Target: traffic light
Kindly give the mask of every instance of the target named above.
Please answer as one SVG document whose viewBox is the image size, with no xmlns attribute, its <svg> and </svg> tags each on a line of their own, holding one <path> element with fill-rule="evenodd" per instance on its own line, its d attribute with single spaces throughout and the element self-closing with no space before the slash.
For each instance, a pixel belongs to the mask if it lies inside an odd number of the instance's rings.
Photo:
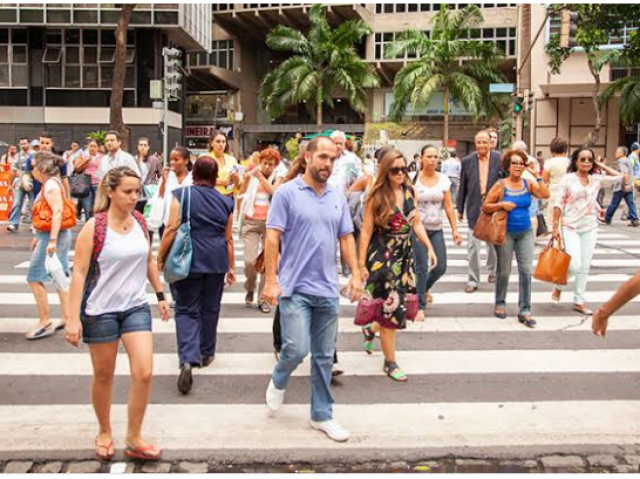
<svg viewBox="0 0 640 479">
<path fill-rule="evenodd" d="M 182 60 L 181 62 L 182 53 L 180 50 L 173 48 L 163 48 L 164 66 L 164 72 L 165 92 L 168 96 L 169 99 L 179 99 L 182 86 Z"/>
<path fill-rule="evenodd" d="M 535 102 L 535 94 L 533 91 L 529 91 L 528 95 L 527 106 L 527 110 L 529 111 L 533 110 Z"/>
<path fill-rule="evenodd" d="M 524 107 L 524 97 L 520 96 L 517 96 L 516 98 L 515 96 L 514 111 L 517 114 L 519 114 L 523 111 Z"/>
<path fill-rule="evenodd" d="M 572 48 L 577 46 L 576 34 L 577 34 L 579 22 L 579 17 L 578 13 L 565 8 L 561 13 L 560 48 Z"/>
</svg>

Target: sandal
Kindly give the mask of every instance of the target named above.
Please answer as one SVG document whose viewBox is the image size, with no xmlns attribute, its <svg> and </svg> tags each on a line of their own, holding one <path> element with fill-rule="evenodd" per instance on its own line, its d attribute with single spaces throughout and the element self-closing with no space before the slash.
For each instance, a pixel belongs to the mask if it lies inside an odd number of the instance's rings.
<svg viewBox="0 0 640 479">
<path fill-rule="evenodd" d="M 434 303 L 434 299 L 432 295 L 430 293 L 426 293 L 425 299 L 426 297 L 426 302 L 429 306 L 430 305 Z"/>
<path fill-rule="evenodd" d="M 554 288 L 551 298 L 553 303 L 558 303 L 560 302 L 562 290 L 558 289 L 559 288 Z"/>
<path fill-rule="evenodd" d="M 52 323 L 50 321 L 48 324 L 42 327 L 35 329 L 31 331 L 26 334 L 26 340 L 35 340 L 51 336 L 55 333 L 56 329 L 52 327 Z"/>
<path fill-rule="evenodd" d="M 269 314 L 271 313 L 271 309 L 270 305 L 265 302 L 267 301 L 261 300 L 258 305 L 261 312 L 265 314 Z"/>
<path fill-rule="evenodd" d="M 424 322 L 426 318 L 426 314 L 425 314 L 424 310 L 419 310 L 414 320 L 417 322 Z"/>
<path fill-rule="evenodd" d="M 153 445 L 149 444 L 146 446 L 134 448 L 127 446 L 124 453 L 126 458 L 133 459 L 152 461 L 157 461 L 161 459 L 162 455 L 162 450 L 158 449 L 158 452 L 154 454 L 148 451 L 150 451 L 157 448 Z"/>
<path fill-rule="evenodd" d="M 536 324 L 537 324 L 536 320 L 532 319 L 531 314 L 528 313 L 523 315 L 518 315 L 518 319 L 520 323 L 526 325 L 524 326 L 528 327 L 532 329 L 535 328 Z"/>
<path fill-rule="evenodd" d="M 584 315 L 588 316 L 592 316 L 593 315 L 593 311 L 587 308 L 582 304 L 578 304 L 574 303 L 572 307 L 572 310 Z"/>
<path fill-rule="evenodd" d="M 253 303 L 254 297 L 254 293 L 252 292 L 247 292 L 245 298 L 245 304 L 247 307 L 251 307 Z"/>
<path fill-rule="evenodd" d="M 494 316 L 500 319 L 506 319 L 507 317 L 506 309 L 503 307 L 496 307 L 494 310 Z"/>
<path fill-rule="evenodd" d="M 383 370 L 390 378 L 397 382 L 407 382 L 408 378 L 405 373 L 401 370 L 395 361 L 390 362 L 385 360 Z"/>
<path fill-rule="evenodd" d="M 362 327 L 362 333 L 365 339 L 363 346 L 368 355 L 372 355 L 374 351 L 374 347 L 375 333 L 371 333 L 371 324 Z"/>
<path fill-rule="evenodd" d="M 111 461 L 115 454 L 115 449 L 111 452 L 110 452 L 114 446 L 114 443 L 112 439 L 108 445 L 98 444 L 98 437 L 96 437 L 94 443 L 95 457 L 102 461 Z M 102 449 L 106 450 L 107 454 L 101 454 L 100 451 Z"/>
</svg>

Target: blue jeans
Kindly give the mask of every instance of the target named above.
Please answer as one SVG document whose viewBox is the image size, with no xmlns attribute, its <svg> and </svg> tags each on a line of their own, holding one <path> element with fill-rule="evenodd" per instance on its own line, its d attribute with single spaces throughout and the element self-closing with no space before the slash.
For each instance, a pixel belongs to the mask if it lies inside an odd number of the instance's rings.
<svg viewBox="0 0 640 479">
<path fill-rule="evenodd" d="M 334 399 L 330 390 L 330 386 L 334 354 L 336 347 L 338 327 L 339 299 L 322 297 L 294 292 L 292 296 L 280 299 L 280 319 L 283 343 L 279 361 L 274 368 L 272 379 L 276 388 L 281 390 L 285 389 L 291 375 L 311 351 L 311 385 L 312 389 L 311 408 L 311 417 L 313 421 L 324 422 L 332 419 Z"/>
<path fill-rule="evenodd" d="M 116 341 L 124 334 L 145 331 L 152 332 L 152 317 L 149 305 L 145 304 L 125 311 L 106 313 L 95 316 L 81 314 L 81 319 L 83 330 L 83 342 L 87 344 L 107 343 Z"/>
<path fill-rule="evenodd" d="M 614 215 L 622 200 L 624 199 L 628 207 L 628 218 L 630 221 L 634 221 L 638 220 L 638 210 L 635 204 L 634 199 L 633 191 L 626 192 L 622 190 L 613 193 L 612 199 L 610 204 L 606 211 L 605 218 L 605 223 L 610 224 Z"/>
<path fill-rule="evenodd" d="M 45 267 L 46 252 L 50 236 L 50 232 L 42 232 L 36 231 L 34 235 L 37 241 L 36 245 L 31 255 L 29 267 L 27 274 L 27 282 L 32 283 L 46 283 L 51 281 Z M 65 273 L 68 275 L 70 270 L 69 263 L 69 251 L 72 244 L 72 229 L 59 231 L 56 246 L 56 253 L 63 267 Z"/>
<path fill-rule="evenodd" d="M 436 254 L 438 263 L 436 267 L 431 271 L 429 271 L 429 260 L 427 248 L 413 236 L 413 244 L 416 267 L 417 285 L 416 285 L 419 301 L 419 309 L 426 310 L 426 297 L 425 292 L 430 290 L 433 285 L 444 275 L 447 269 L 447 253 L 443 230 L 438 231 L 427 231 L 428 236 Z"/>
<path fill-rule="evenodd" d="M 177 291 L 175 314 L 177 342 L 180 366 L 186 363 L 194 365 L 201 365 L 203 356 L 214 356 L 216 348 L 217 331 L 221 302 L 224 286 L 225 274 L 204 273 L 195 273 L 183 280 L 173 283 Z"/>
<path fill-rule="evenodd" d="M 530 313 L 531 304 L 533 262 L 535 251 L 535 237 L 532 228 L 523 232 L 513 233 L 507 232 L 505 235 L 505 243 L 501 246 L 496 246 L 497 260 L 497 278 L 495 298 L 495 306 L 504 308 L 506 305 L 506 298 L 511 270 L 512 258 L 515 251 L 519 277 L 519 300 L 518 298 L 519 315 L 524 315 Z"/>
<path fill-rule="evenodd" d="M 26 199 L 28 202 L 27 206 L 30 213 L 31 212 L 33 201 L 33 191 L 27 193 L 20 187 L 14 188 L 14 202 L 11 211 L 9 220 L 11 225 L 17 228 L 19 228 L 21 216 L 22 211 L 24 202 Z"/>
<path fill-rule="evenodd" d="M 85 221 L 88 221 L 93 215 L 93 208 L 95 203 L 95 199 L 98 185 L 91 185 L 89 192 L 89 195 L 83 198 L 78 198 L 77 216 L 80 217 L 81 210 L 84 210 L 85 217 Z"/>
</svg>

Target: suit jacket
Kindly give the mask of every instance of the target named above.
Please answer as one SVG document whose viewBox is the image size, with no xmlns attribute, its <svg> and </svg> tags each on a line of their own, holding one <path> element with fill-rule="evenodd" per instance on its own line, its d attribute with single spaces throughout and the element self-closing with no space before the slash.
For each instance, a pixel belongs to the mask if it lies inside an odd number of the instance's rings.
<svg viewBox="0 0 640 479">
<path fill-rule="evenodd" d="M 462 164 L 457 201 L 457 210 L 461 212 L 465 211 L 469 227 L 473 230 L 478 219 L 483 201 L 480 191 L 479 168 L 477 151 L 462 159 Z M 496 151 L 490 151 L 489 167 L 486 191 L 485 193 L 488 194 L 493 185 L 502 177 L 502 171 L 500 153 Z"/>
</svg>

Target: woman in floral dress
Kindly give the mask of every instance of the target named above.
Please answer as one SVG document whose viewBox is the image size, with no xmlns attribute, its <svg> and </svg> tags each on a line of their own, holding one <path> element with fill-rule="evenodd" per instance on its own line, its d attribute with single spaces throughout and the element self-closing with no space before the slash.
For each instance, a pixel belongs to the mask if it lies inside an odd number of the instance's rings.
<svg viewBox="0 0 640 479">
<path fill-rule="evenodd" d="M 436 256 L 420 218 L 415 202 L 415 192 L 409 178 L 406 160 L 400 152 L 391 148 L 385 154 L 379 166 L 379 172 L 375 183 L 367 198 L 359 247 L 360 268 L 363 278 L 367 281 L 365 289 L 375 299 L 383 299 L 382 316 L 374 322 L 362 328 L 365 339 L 364 348 L 371 355 L 375 334 L 379 331 L 384 358 L 383 372 L 396 381 L 406 383 L 407 377 L 395 361 L 396 340 L 396 330 L 406 328 L 407 313 L 406 296 L 416 294 L 414 259 L 411 235 L 412 230 L 420 242 L 427 248 L 430 262 L 434 267 L 437 262 Z"/>
</svg>

